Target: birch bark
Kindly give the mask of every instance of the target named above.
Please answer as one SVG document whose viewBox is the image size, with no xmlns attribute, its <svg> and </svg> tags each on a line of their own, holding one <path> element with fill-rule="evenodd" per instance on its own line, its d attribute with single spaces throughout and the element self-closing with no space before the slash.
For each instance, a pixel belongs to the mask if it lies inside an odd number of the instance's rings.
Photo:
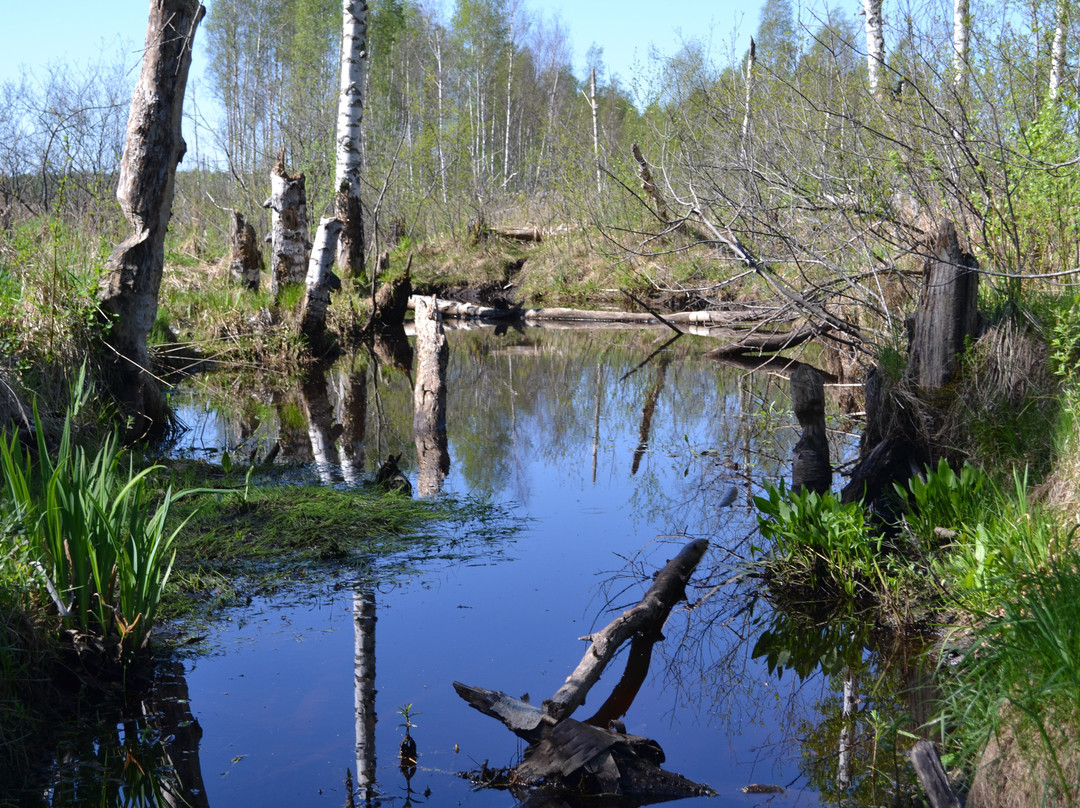
<svg viewBox="0 0 1080 808">
<path fill-rule="evenodd" d="M 970 0 L 954 0 L 953 39 L 953 50 L 954 84 L 956 90 L 962 94 L 966 93 L 968 81 L 968 60 L 970 36 Z"/>
<path fill-rule="evenodd" d="M 880 94 L 883 84 L 883 75 L 885 63 L 885 48 L 883 32 L 882 0 L 864 0 L 865 31 L 867 44 L 868 83 L 872 92 L 876 97 Z"/>
<path fill-rule="evenodd" d="M 1068 23 L 1068 11 L 1067 0 L 1057 0 L 1055 7 L 1055 29 L 1051 52 L 1051 62 L 1048 92 L 1049 100 L 1054 101 L 1058 98 L 1064 74 L 1066 38 L 1066 31 Z"/>
<path fill-rule="evenodd" d="M 364 275 L 364 236 L 361 200 L 362 128 L 366 66 L 367 0 L 343 0 L 343 31 L 339 101 L 336 140 L 335 184 L 336 190 L 336 216 L 343 223 L 338 245 L 338 263 L 352 276 Z"/>
</svg>

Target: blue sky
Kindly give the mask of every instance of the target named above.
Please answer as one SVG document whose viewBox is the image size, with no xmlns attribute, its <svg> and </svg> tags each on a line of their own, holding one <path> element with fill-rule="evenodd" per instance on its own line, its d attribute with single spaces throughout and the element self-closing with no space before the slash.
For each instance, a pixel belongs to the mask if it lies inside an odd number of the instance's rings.
<svg viewBox="0 0 1080 808">
<path fill-rule="evenodd" d="M 750 33 L 757 27 L 761 0 L 565 0 L 524 0 L 526 7 L 549 18 L 556 12 L 567 26 L 574 48 L 576 72 L 583 73 L 586 51 L 593 42 L 602 47 L 609 70 L 620 75 L 625 85 L 631 80 L 635 66 L 646 63 L 651 45 L 663 53 L 674 53 L 683 37 L 707 41 L 718 61 L 726 61 L 734 32 L 738 32 L 737 48 L 745 49 Z M 49 2 L 6 1 L 4 12 L 5 37 L 0 52 L 0 80 L 15 78 L 22 64 L 36 70 L 59 59 L 77 65 L 97 58 L 103 49 L 109 61 L 122 47 L 135 65 L 144 38 L 149 0 L 53 0 Z M 199 39 L 197 34 L 193 74 L 197 82 L 201 73 Z M 213 0 L 203 0 L 212 14 Z M 450 9 L 454 0 L 444 0 L 444 7 Z"/>
</svg>

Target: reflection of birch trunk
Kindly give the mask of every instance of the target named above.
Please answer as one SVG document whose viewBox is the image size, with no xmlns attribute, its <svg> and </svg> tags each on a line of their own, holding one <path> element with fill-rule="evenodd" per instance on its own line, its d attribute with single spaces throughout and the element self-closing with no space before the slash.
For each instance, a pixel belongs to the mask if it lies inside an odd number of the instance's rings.
<svg viewBox="0 0 1080 808">
<path fill-rule="evenodd" d="M 375 708 L 375 638 L 376 608 L 374 592 L 370 585 L 365 585 L 354 594 L 353 610 L 354 630 L 354 692 L 356 747 L 356 786 L 358 794 L 366 804 L 374 797 L 376 765 L 375 730 L 376 717 Z"/>
<path fill-rule="evenodd" d="M 843 724 L 840 732 L 837 779 L 837 784 L 840 789 L 849 788 L 852 782 L 853 758 L 853 751 L 855 739 L 855 714 L 859 699 L 858 692 L 858 682 L 856 674 L 852 670 L 846 669 L 844 677 L 843 702 L 842 707 Z"/>
<path fill-rule="evenodd" d="M 367 411 L 367 379 L 365 371 L 361 369 L 342 370 L 337 377 L 340 392 L 342 435 L 340 445 L 340 456 L 342 476 L 348 485 L 357 485 L 361 481 L 364 463 L 364 445 Z"/>
<path fill-rule="evenodd" d="M 657 376 L 647 395 L 642 414 L 642 418 L 639 429 L 639 442 L 633 457 L 631 473 L 635 475 L 639 468 L 642 457 L 648 447 L 651 431 L 651 424 L 657 403 L 665 381 L 667 368 L 671 360 L 669 353 L 658 360 Z"/>
<path fill-rule="evenodd" d="M 199 747 L 202 735 L 201 726 L 191 713 L 188 689 L 182 666 L 175 662 L 165 664 L 158 677 L 151 699 L 143 703 L 143 714 L 157 719 L 167 759 L 173 770 L 178 787 L 160 789 L 167 806 L 188 806 L 192 808 L 209 808 L 200 762 Z"/>
<path fill-rule="evenodd" d="M 313 371 L 313 377 L 301 387 L 301 401 L 305 415 L 308 421 L 308 431 L 313 457 L 322 483 L 329 485 L 335 482 L 333 469 L 340 465 L 334 435 L 333 408 L 328 395 L 325 374 L 319 371 Z"/>
<path fill-rule="evenodd" d="M 596 374 L 596 390 L 594 416 L 594 430 L 592 450 L 592 482 L 595 484 L 597 477 L 599 434 L 601 404 L 603 393 L 603 366 L 597 363 Z"/>
<path fill-rule="evenodd" d="M 450 467 L 446 433 L 446 372 L 449 352 L 439 313 L 434 298 L 416 297 L 415 321 L 416 333 L 417 368 L 414 389 L 414 431 L 418 462 L 417 491 L 421 497 L 437 494 Z"/>
</svg>

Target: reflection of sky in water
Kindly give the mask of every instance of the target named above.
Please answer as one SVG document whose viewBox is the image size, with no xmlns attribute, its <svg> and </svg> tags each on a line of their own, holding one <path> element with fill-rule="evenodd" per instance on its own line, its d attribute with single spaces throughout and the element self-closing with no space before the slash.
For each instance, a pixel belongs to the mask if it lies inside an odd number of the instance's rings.
<svg viewBox="0 0 1080 808">
<path fill-rule="evenodd" d="M 602 388 L 594 483 L 593 451 L 597 388 L 595 359 L 554 366 L 556 378 L 524 370 L 542 357 L 515 353 L 516 374 L 503 373 L 508 392 L 468 397 L 452 389 L 448 413 L 451 469 L 444 488 L 457 494 L 470 491 L 469 478 L 486 480 L 494 500 L 520 502 L 517 513 L 533 520 L 510 550 L 513 561 L 432 566 L 419 578 L 377 590 L 377 785 L 386 799 L 404 800 L 404 780 L 397 769 L 398 707 L 412 703 L 421 758 L 413 789 L 429 805 L 513 805 L 513 798 L 498 792 L 474 792 L 452 773 L 488 762 L 493 766 L 510 765 L 522 745 L 501 725 L 469 708 L 451 689 L 453 680 L 541 700 L 553 694 L 586 649 L 579 637 L 611 620 L 605 601 L 620 609 L 636 603 L 645 586 L 627 567 L 652 574 L 690 537 L 707 536 L 714 543 L 698 580 L 712 569 L 723 580 L 743 553 L 754 523 L 743 492 L 728 511 L 715 507 L 729 483 L 743 484 L 733 465 L 763 475 L 754 451 L 761 440 L 776 454 L 771 433 L 746 439 L 739 382 L 720 384 L 720 367 L 695 358 L 676 359 L 659 391 L 649 444 L 636 474 L 631 475 L 644 398 L 656 375 L 648 365 L 624 384 L 617 380 L 641 358 L 627 351 L 621 367 L 609 357 Z M 291 608 L 256 607 L 231 614 L 211 638 L 222 653 L 192 661 L 188 677 L 193 711 L 203 728 L 201 764 L 211 805 L 341 805 L 345 767 L 354 769 L 352 595 L 344 592 Z M 743 796 L 741 786 L 761 782 L 794 787 L 774 804 L 815 805 L 818 797 L 801 791 L 794 724 L 823 693 L 821 676 L 799 687 L 797 678 L 770 679 L 760 661 L 749 660 L 753 639 L 739 641 L 746 617 L 721 625 L 738 608 L 731 585 L 718 589 L 698 610 L 673 614 L 646 684 L 626 719 L 628 731 L 657 739 L 667 754 L 666 767 L 718 789 L 721 797 L 708 805 L 755 805 L 771 798 Z M 508 445 L 495 452 L 499 473 L 486 475 L 460 461 L 465 441 L 482 443 L 484 436 L 454 431 L 463 422 L 487 423 Z M 181 413 L 200 441 L 236 442 L 238 433 L 197 415 L 195 406 Z M 619 657 L 576 717 L 586 718 L 609 692 L 625 661 Z M 483 368 L 465 368 L 479 385 L 492 385 Z M 569 379 L 578 396 L 570 402 L 559 393 Z M 508 367 L 508 356 L 491 355 L 489 361 Z M 704 584 L 690 593 L 694 601 L 706 592 Z"/>
</svg>

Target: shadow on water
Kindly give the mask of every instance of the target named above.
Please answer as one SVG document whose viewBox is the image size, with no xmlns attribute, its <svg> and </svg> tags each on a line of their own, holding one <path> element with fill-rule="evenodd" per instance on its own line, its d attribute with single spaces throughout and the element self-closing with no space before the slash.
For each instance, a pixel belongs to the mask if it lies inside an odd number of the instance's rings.
<svg viewBox="0 0 1080 808">
<path fill-rule="evenodd" d="M 141 787 L 156 800 L 128 804 L 170 804 L 178 791 L 194 806 L 341 804 L 507 806 L 515 802 L 508 793 L 476 788 L 457 773 L 509 768 L 523 749 L 495 722 L 467 708 L 450 686 L 456 680 L 502 689 L 526 704 L 556 692 L 585 649 L 580 640 L 640 600 L 655 572 L 690 538 L 709 538 L 709 552 L 666 625 L 625 719 L 626 732 L 660 741 L 672 769 L 717 791 L 708 805 L 903 804 L 908 801 L 902 739 L 925 717 L 926 707 L 912 696 L 922 678 L 905 648 L 894 648 L 855 617 L 811 621 L 772 611 L 745 572 L 757 521 L 752 501 L 764 481 L 786 477 L 797 436 L 784 378 L 717 365 L 701 356 L 709 343 L 680 338 L 643 364 L 671 335 L 665 330 L 449 331 L 443 430 L 420 423 L 411 348 L 382 346 L 311 374 L 298 389 L 277 389 L 223 374 L 201 377 L 173 398 L 188 429 L 171 451 L 216 463 L 224 454 L 277 468 L 275 478 L 349 487 L 368 479 L 393 454 L 418 494 L 483 497 L 512 508 L 530 524 L 506 556 L 416 562 L 413 576 L 388 579 L 377 561 L 361 578 L 347 571 L 329 590 L 263 600 L 224 613 L 206 640 L 210 653 L 192 655 L 168 675 L 188 688 L 174 699 L 175 716 L 160 705 L 103 712 L 97 728 L 57 754 L 51 805 L 122 804 Z M 844 458 L 852 441 L 831 413 L 833 457 Z M 122 785 L 136 771 L 157 786 Z"/>
</svg>

